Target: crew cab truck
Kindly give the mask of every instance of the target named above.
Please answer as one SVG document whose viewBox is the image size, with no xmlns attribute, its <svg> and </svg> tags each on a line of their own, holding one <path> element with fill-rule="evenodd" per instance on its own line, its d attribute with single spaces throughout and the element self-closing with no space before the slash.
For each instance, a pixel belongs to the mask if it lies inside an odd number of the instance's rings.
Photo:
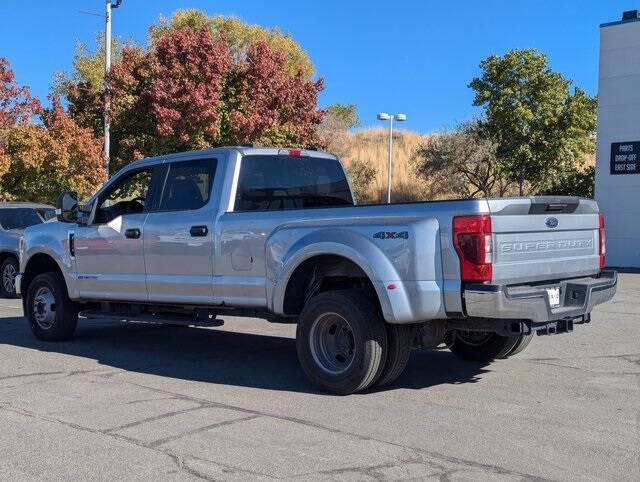
<svg viewBox="0 0 640 482">
<path fill-rule="evenodd" d="M 570 197 L 457 200 L 386 205 L 356 205 L 341 162 L 333 155 L 315 150 L 260 148 L 250 146 L 220 148 L 147 159 L 131 163 L 115 175 L 83 206 L 73 193 L 63 193 L 58 200 L 58 221 L 27 228 L 20 242 L 20 270 L 15 284 L 22 295 L 25 315 L 35 336 L 43 340 L 65 340 L 72 337 L 79 317 L 107 317 L 178 324 L 217 326 L 225 314 L 259 317 L 276 322 L 297 323 L 296 343 L 300 366 L 313 383 L 330 392 L 347 394 L 392 382 L 404 371 L 412 346 L 436 347 L 444 342 L 454 354 L 465 359 L 486 361 L 512 356 L 525 348 L 534 334 L 553 334 L 571 331 L 575 325 L 589 322 L 593 306 L 611 299 L 616 291 L 617 273 L 604 269 L 605 242 L 604 223 L 595 201 Z"/>
</svg>

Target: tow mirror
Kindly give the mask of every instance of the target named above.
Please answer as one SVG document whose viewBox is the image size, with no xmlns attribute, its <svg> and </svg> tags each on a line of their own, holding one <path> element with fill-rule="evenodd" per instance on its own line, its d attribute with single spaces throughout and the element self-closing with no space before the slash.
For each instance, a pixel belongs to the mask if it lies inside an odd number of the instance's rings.
<svg viewBox="0 0 640 482">
<path fill-rule="evenodd" d="M 78 208 L 77 193 L 75 192 L 65 191 L 59 195 L 56 204 L 56 216 L 59 222 L 75 223 L 78 219 Z"/>
</svg>

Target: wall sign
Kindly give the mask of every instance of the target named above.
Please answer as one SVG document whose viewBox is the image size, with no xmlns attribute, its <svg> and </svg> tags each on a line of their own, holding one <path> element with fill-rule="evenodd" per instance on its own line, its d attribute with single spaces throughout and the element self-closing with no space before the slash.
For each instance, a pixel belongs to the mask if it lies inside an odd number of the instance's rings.
<svg viewBox="0 0 640 482">
<path fill-rule="evenodd" d="M 620 142 L 611 144 L 611 157 L 610 172 L 612 175 L 631 174 L 640 174 L 640 141 L 636 141 L 634 142 Z"/>
</svg>

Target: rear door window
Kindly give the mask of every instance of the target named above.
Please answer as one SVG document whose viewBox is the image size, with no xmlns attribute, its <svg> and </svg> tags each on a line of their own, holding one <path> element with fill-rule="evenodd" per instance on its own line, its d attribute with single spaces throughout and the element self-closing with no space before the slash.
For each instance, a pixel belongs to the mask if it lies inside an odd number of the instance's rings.
<svg viewBox="0 0 640 482">
<path fill-rule="evenodd" d="M 204 159 L 171 163 L 168 168 L 161 199 L 158 209 L 160 211 L 175 211 L 196 210 L 207 204 L 210 199 L 212 183 L 217 163 L 215 159 Z"/>
<path fill-rule="evenodd" d="M 345 174 L 338 160 L 312 157 L 249 155 L 243 157 L 241 167 L 235 203 L 235 211 L 263 211 L 353 205 L 353 200 Z"/>
</svg>

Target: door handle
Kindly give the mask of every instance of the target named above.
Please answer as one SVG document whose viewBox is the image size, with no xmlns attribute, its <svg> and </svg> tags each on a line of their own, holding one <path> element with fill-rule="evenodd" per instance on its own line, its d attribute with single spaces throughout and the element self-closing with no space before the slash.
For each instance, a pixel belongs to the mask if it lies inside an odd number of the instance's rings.
<svg viewBox="0 0 640 482">
<path fill-rule="evenodd" d="M 191 236 L 194 237 L 203 237 L 207 235 L 208 231 L 208 227 L 205 225 L 201 225 L 197 226 L 192 226 L 189 231 Z"/>
<path fill-rule="evenodd" d="M 125 232 L 125 237 L 131 239 L 137 239 L 140 237 L 141 233 L 140 229 L 136 228 L 131 228 L 133 229 L 127 229 Z"/>
</svg>

